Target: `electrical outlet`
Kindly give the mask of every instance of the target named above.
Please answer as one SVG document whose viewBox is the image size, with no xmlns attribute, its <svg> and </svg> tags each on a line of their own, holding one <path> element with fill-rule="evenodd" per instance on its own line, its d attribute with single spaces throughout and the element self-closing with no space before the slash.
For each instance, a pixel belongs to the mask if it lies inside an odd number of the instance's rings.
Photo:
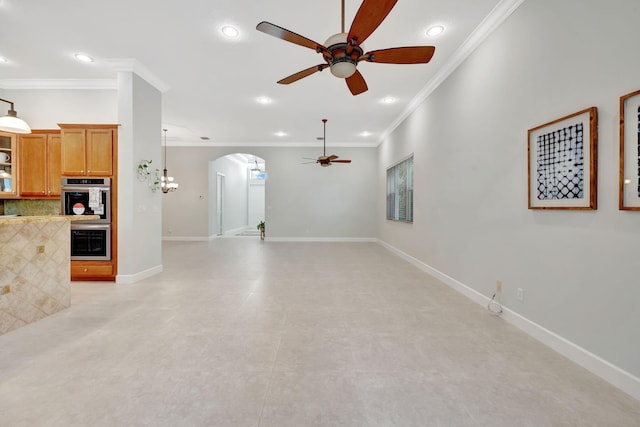
<svg viewBox="0 0 640 427">
<path fill-rule="evenodd" d="M 523 301 L 524 297 L 524 292 L 523 288 L 517 288 L 516 294 L 516 298 L 520 301 Z"/>
<path fill-rule="evenodd" d="M 497 280 L 496 283 L 496 292 L 501 292 L 502 288 L 502 282 L 501 280 Z"/>
</svg>

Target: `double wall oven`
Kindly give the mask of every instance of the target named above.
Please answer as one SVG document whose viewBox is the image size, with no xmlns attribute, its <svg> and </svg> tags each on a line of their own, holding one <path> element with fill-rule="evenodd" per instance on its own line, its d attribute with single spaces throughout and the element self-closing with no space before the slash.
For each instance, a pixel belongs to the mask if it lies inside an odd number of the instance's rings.
<svg viewBox="0 0 640 427">
<path fill-rule="evenodd" d="M 74 215 L 78 216 L 99 215 L 99 219 L 81 220 L 71 222 L 71 260 L 111 260 L 111 178 L 78 178 L 64 177 L 61 184 L 61 202 L 63 215 Z"/>
</svg>

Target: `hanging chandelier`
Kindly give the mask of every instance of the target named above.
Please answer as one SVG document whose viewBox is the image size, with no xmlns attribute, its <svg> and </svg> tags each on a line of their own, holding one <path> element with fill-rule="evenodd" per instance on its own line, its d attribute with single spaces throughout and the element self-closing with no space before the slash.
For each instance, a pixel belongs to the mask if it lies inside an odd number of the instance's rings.
<svg viewBox="0 0 640 427">
<path fill-rule="evenodd" d="M 173 192 L 177 190 L 179 185 L 176 181 L 175 183 L 174 177 L 168 175 L 166 161 L 167 163 L 167 129 L 163 129 L 164 135 L 164 165 L 163 174 L 161 178 L 161 189 L 163 193 Z"/>
</svg>

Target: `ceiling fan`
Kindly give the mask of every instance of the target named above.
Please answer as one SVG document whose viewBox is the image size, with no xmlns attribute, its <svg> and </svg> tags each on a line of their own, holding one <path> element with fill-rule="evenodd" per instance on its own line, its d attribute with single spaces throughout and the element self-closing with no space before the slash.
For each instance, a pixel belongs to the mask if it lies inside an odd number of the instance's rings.
<svg viewBox="0 0 640 427">
<path fill-rule="evenodd" d="M 256 29 L 262 32 L 295 44 L 312 49 L 321 54 L 326 62 L 300 71 L 276 82 L 280 84 L 290 84 L 310 75 L 328 68 L 335 77 L 344 78 L 349 89 L 354 96 L 369 90 L 362 75 L 356 68 L 358 63 L 362 61 L 393 64 L 410 64 L 427 63 L 432 59 L 436 47 L 430 46 L 400 47 L 369 51 L 365 53 L 362 44 L 378 27 L 396 4 L 398 0 L 364 0 L 356 14 L 348 33 L 345 32 L 345 0 L 342 0 L 342 23 L 341 32 L 328 38 L 323 46 L 318 43 L 286 29 L 265 21 L 259 23 Z"/>
<path fill-rule="evenodd" d="M 338 156 L 334 155 L 326 156 L 326 125 L 327 119 L 322 119 L 323 124 L 324 128 L 323 143 L 323 155 L 318 157 L 317 159 L 305 158 L 302 159 L 313 160 L 312 162 L 305 162 L 305 164 L 310 163 L 317 163 L 323 167 L 327 167 L 334 163 L 351 163 L 351 160 L 341 160 L 343 159 L 338 160 Z"/>
</svg>

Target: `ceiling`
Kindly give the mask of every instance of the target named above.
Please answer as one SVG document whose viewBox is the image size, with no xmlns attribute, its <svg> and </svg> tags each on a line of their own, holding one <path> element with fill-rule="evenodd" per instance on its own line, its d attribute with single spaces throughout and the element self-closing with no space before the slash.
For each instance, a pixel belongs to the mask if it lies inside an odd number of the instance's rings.
<svg viewBox="0 0 640 427">
<path fill-rule="evenodd" d="M 256 24 L 265 20 L 322 44 L 341 27 L 341 0 L 303 2 L 298 0 L 187 0 L 183 1 L 131 0 L 66 0 L 62 2 L 39 0 L 0 0 L 0 54 L 7 62 L 0 62 L 0 89 L 56 87 L 114 87 L 117 66 L 127 65 L 162 90 L 162 120 L 171 145 L 280 145 L 321 144 L 322 119 L 327 118 L 327 145 L 375 146 L 447 71 L 451 70 L 482 32 L 489 32 L 487 22 L 495 21 L 505 0 L 400 0 L 380 26 L 364 43 L 365 51 L 403 46 L 436 45 L 436 52 L 430 64 L 396 65 L 361 62 L 357 67 L 367 81 L 369 91 L 353 97 L 344 83 L 326 70 L 289 85 L 275 84 L 282 78 L 322 62 L 321 56 L 312 50 L 280 40 L 256 30 Z M 346 0 L 345 15 L 347 32 L 361 0 Z M 436 24 L 445 25 L 445 32 L 435 39 L 425 35 L 426 30 Z M 232 25 L 241 32 L 236 39 L 225 38 L 220 29 L 225 25 Z M 73 56 L 80 51 L 96 59 L 91 63 L 78 62 Z M 15 105 L 19 115 L 28 120 L 28 105 Z M 257 102 L 258 97 L 268 97 L 272 102 L 264 105 Z M 394 97 L 395 103 L 384 104 L 385 97 Z"/>
</svg>

